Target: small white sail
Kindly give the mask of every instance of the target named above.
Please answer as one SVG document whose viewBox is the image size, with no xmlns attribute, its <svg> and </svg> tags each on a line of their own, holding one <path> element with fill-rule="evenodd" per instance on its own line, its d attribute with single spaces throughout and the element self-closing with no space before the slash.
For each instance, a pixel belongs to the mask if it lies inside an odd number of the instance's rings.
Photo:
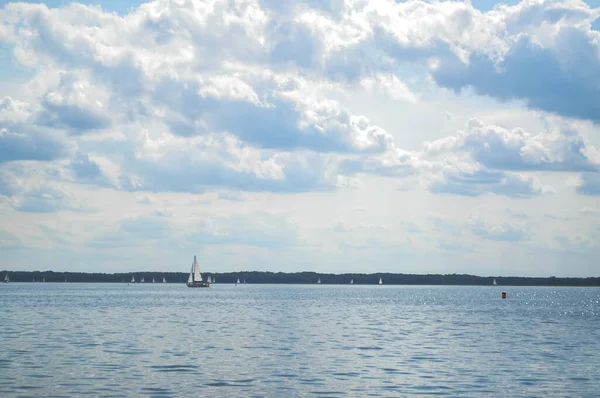
<svg viewBox="0 0 600 398">
<path fill-rule="evenodd" d="M 350 284 L 353 284 L 354 283 L 353 279 L 351 279 Z"/>
<path fill-rule="evenodd" d="M 190 273 L 188 277 L 188 281 L 187 282 L 188 284 L 192 284 L 193 282 L 194 265 L 193 263 L 192 266 Z"/>
<path fill-rule="evenodd" d="M 378 284 L 381 285 L 382 285 L 382 280 L 380 277 Z"/>
<path fill-rule="evenodd" d="M 10 281 L 8 274 L 6 274 L 4 280 L 4 282 L 9 283 L 7 282 L 11 282 Z"/>
<path fill-rule="evenodd" d="M 240 282 L 239 278 L 237 278 L 237 282 L 235 283 L 239 284 Z"/>
<path fill-rule="evenodd" d="M 166 280 L 164 276 L 162 279 L 162 283 L 166 283 Z"/>
<path fill-rule="evenodd" d="M 493 281 L 493 286 L 497 286 L 497 283 L 495 277 Z"/>
<path fill-rule="evenodd" d="M 321 282 L 320 277 L 317 282 L 317 284 L 321 284 Z"/>
<path fill-rule="evenodd" d="M 212 282 L 213 284 L 216 283 L 216 279 L 217 278 L 213 277 Z"/>
<path fill-rule="evenodd" d="M 207 282 L 210 283 L 212 282 L 212 280 L 210 276 L 207 277 Z"/>
<path fill-rule="evenodd" d="M 155 283 L 155 278 L 153 277 L 152 279 L 152 283 Z"/>
<path fill-rule="evenodd" d="M 197 261 L 196 256 L 194 256 L 193 269 L 193 274 L 194 272 L 193 279 L 196 282 L 201 282 L 202 280 L 201 274 L 199 269 L 199 265 Z"/>
<path fill-rule="evenodd" d="M 135 278 L 132 274 L 131 283 L 135 283 Z"/>
<path fill-rule="evenodd" d="M 245 278 L 244 278 L 243 282 L 245 285 L 246 281 Z"/>
<path fill-rule="evenodd" d="M 145 280 L 143 276 L 140 281 L 140 283 L 145 283 Z"/>
</svg>

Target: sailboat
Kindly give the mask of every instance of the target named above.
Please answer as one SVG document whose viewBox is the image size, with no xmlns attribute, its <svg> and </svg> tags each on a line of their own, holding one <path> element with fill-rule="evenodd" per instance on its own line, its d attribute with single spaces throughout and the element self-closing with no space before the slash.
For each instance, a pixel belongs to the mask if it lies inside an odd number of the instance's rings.
<svg viewBox="0 0 600 398">
<path fill-rule="evenodd" d="M 350 284 L 353 284 L 354 283 L 353 279 L 351 279 Z"/>
<path fill-rule="evenodd" d="M 212 283 L 212 280 L 210 276 L 209 277 L 208 275 L 207 280 L 208 283 Z"/>
<path fill-rule="evenodd" d="M 213 276 L 212 283 L 216 283 L 216 278 L 214 277 Z"/>
<path fill-rule="evenodd" d="M 4 283 L 9 283 L 10 281 L 8 274 L 6 274 L 4 279 Z"/>
<path fill-rule="evenodd" d="M 166 283 L 166 280 L 163 276 L 162 281 L 162 283 Z"/>
<path fill-rule="evenodd" d="M 380 277 L 378 284 L 381 285 L 382 285 L 382 280 Z"/>
<path fill-rule="evenodd" d="M 237 280 L 237 281 L 235 285 L 237 286 L 237 284 L 240 284 L 240 281 L 238 277 Z"/>
<path fill-rule="evenodd" d="M 44 276 L 42 282 L 45 282 L 45 278 Z"/>
<path fill-rule="evenodd" d="M 187 284 L 188 287 L 210 287 L 210 282 L 202 280 L 202 277 L 199 269 L 199 265 L 195 255 L 192 266 L 188 279 Z"/>
<path fill-rule="evenodd" d="M 131 283 L 135 283 L 135 278 L 132 274 Z"/>
<path fill-rule="evenodd" d="M 495 277 L 493 281 L 493 286 L 497 286 L 497 283 Z"/>
<path fill-rule="evenodd" d="M 317 282 L 317 284 L 321 284 L 321 282 L 320 277 Z"/>
<path fill-rule="evenodd" d="M 155 283 L 155 278 L 153 277 L 152 279 L 152 283 Z"/>
<path fill-rule="evenodd" d="M 140 281 L 140 283 L 145 283 L 145 280 L 143 276 Z"/>
<path fill-rule="evenodd" d="M 246 284 L 246 281 L 244 277 L 243 283 Z"/>
</svg>

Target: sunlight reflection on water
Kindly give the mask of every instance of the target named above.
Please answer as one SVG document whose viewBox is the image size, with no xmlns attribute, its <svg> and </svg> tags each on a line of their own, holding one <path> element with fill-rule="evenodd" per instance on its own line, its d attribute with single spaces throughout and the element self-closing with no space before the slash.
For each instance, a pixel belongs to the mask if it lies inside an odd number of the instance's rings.
<svg viewBox="0 0 600 398">
<path fill-rule="evenodd" d="M 600 288 L 383 286 L 215 285 L 208 289 L 192 289 L 176 284 L 34 284 L 14 283 L 0 286 L 3 317 L 0 335 L 3 349 L 0 358 L 0 396 L 44 395 L 151 396 L 319 396 L 492 395 L 579 396 L 596 394 L 600 362 Z M 509 291 L 507 301 L 500 298 L 501 290 Z"/>
</svg>

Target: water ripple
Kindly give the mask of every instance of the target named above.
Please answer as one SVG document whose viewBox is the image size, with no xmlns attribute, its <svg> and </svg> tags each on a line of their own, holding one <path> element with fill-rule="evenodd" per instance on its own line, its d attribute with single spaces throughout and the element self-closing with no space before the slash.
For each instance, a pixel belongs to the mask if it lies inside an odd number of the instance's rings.
<svg viewBox="0 0 600 398">
<path fill-rule="evenodd" d="M 250 285 L 240 286 L 217 285 L 207 290 L 193 290 L 180 285 L 13 284 L 0 287 L 0 301 L 5 305 L 0 337 L 3 349 L 0 358 L 0 396 L 42 396 L 167 397 L 182 396 L 251 397 L 276 396 L 534 396 L 595 396 L 600 372 L 600 288 L 509 288 L 509 299 L 501 300 L 498 289 L 487 287 L 273 286 Z"/>
</svg>

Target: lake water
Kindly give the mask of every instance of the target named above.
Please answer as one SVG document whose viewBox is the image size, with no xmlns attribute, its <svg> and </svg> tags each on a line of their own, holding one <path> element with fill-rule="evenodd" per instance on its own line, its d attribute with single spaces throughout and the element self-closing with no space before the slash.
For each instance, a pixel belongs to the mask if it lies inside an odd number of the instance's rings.
<svg viewBox="0 0 600 398">
<path fill-rule="evenodd" d="M 600 383 L 600 288 L 379 286 L 273 285 L 214 285 L 209 289 L 190 289 L 181 284 L 90 284 L 12 283 L 0 285 L 1 322 L 0 327 L 0 396 L 9 396 L 188 396 L 226 397 L 375 396 L 439 395 L 466 396 L 597 396 Z M 503 290 L 509 294 L 506 300 L 500 299 Z"/>
</svg>

